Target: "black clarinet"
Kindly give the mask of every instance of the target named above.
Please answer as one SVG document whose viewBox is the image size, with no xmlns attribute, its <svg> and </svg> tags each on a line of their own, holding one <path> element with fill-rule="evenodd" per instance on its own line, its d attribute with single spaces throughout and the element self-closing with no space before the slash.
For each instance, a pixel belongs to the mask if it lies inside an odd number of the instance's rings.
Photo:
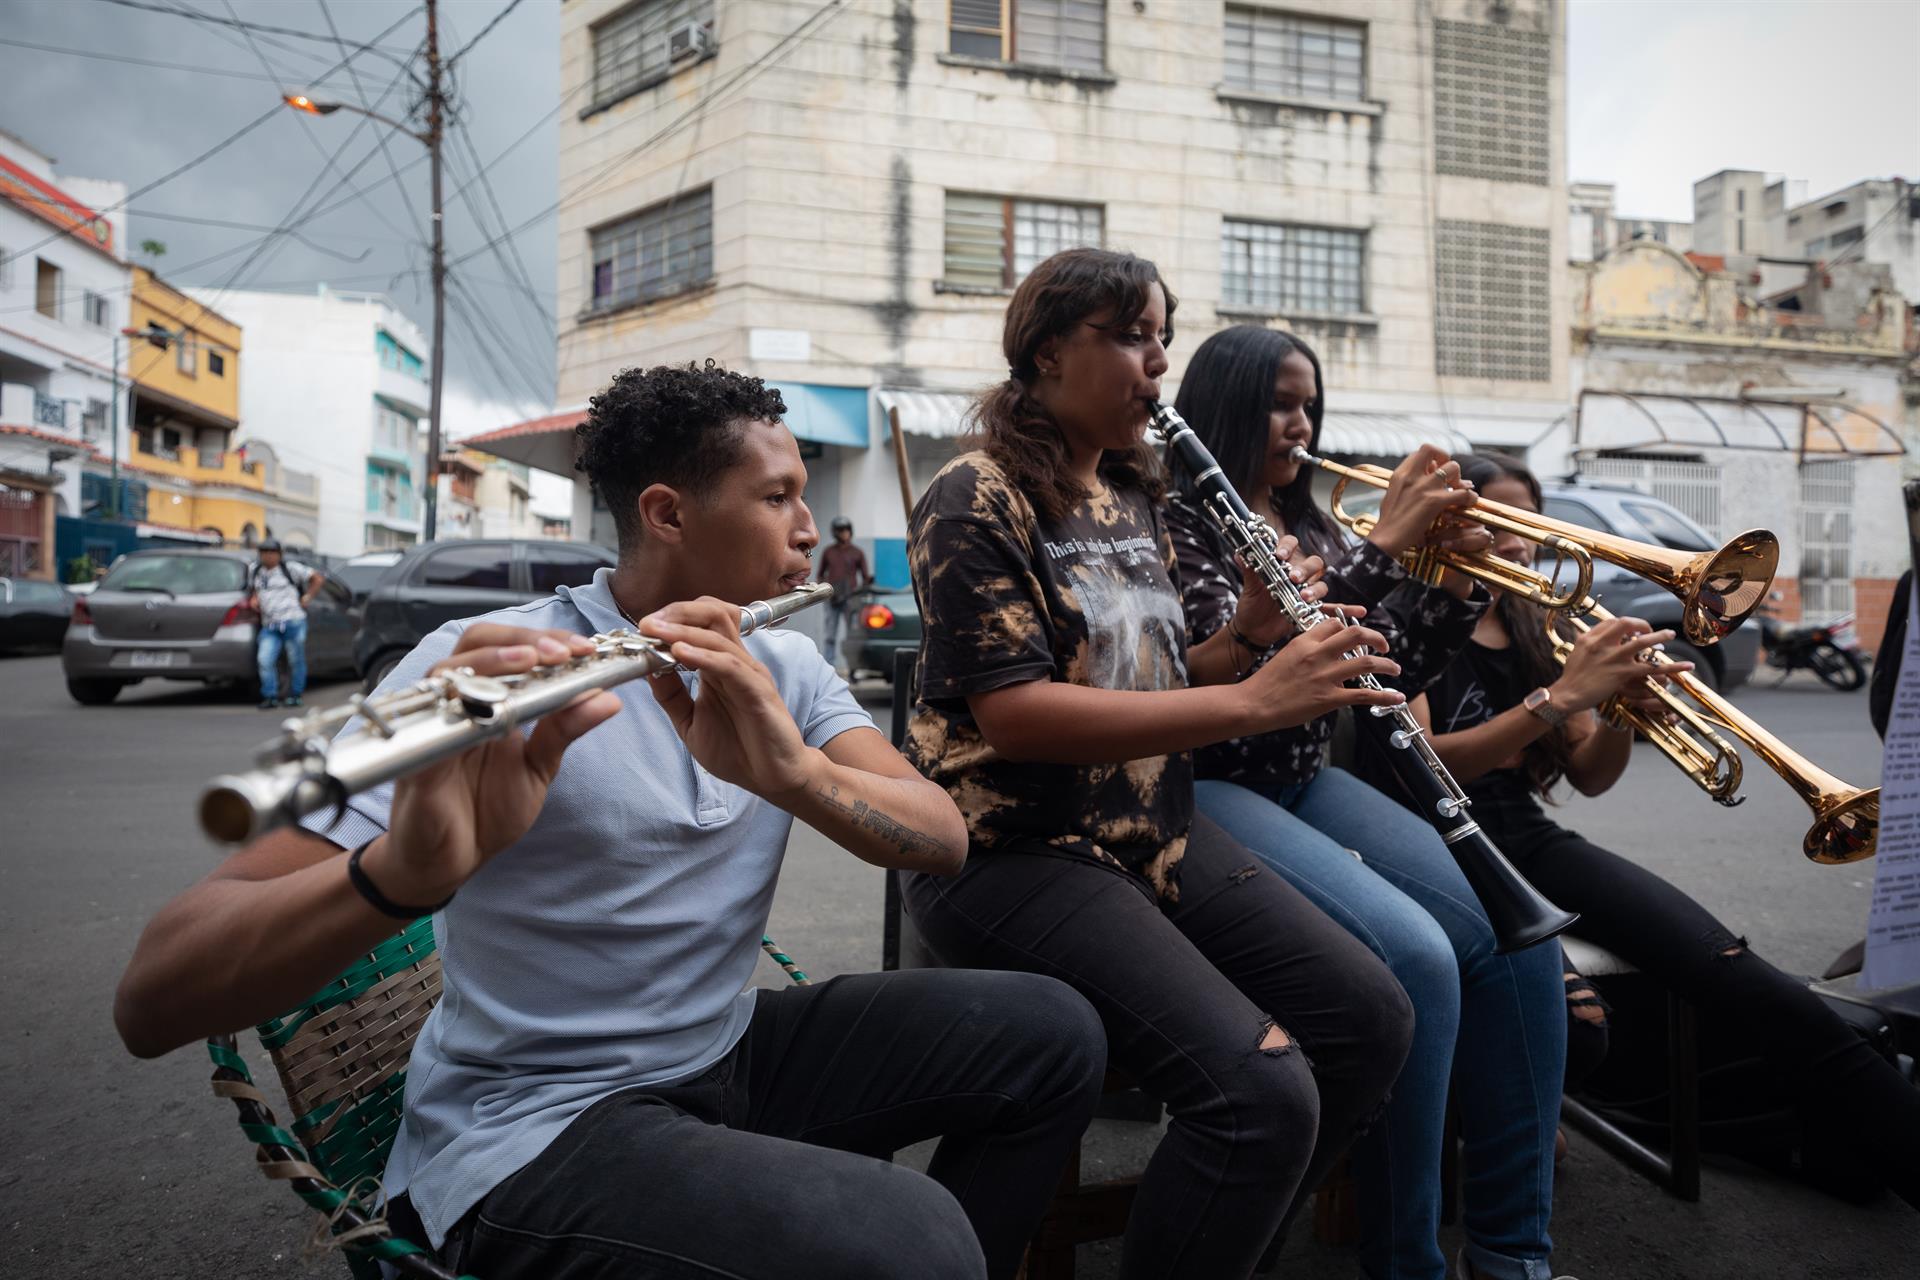
<svg viewBox="0 0 1920 1280">
<path fill-rule="evenodd" d="M 1579 919 L 1551 903 L 1517 871 L 1468 813 L 1470 800 L 1437 755 L 1408 705 L 1355 709 L 1357 731 L 1385 741 L 1387 757 L 1421 811 L 1438 830 L 1489 918 L 1500 954 L 1519 950 L 1554 937 Z M 1209 518 L 1220 528 L 1233 550 L 1260 576 L 1274 600 L 1301 633 L 1331 619 L 1354 626 L 1344 615 L 1326 612 L 1304 598 L 1277 550 L 1278 537 L 1270 526 L 1252 514 L 1194 431 L 1171 407 L 1155 403 L 1150 421 L 1152 430 L 1193 477 L 1193 491 Z M 1356 681 L 1370 690 L 1384 688 L 1370 673 Z M 1353 649 L 1346 656 L 1359 657 L 1365 650 Z"/>
</svg>

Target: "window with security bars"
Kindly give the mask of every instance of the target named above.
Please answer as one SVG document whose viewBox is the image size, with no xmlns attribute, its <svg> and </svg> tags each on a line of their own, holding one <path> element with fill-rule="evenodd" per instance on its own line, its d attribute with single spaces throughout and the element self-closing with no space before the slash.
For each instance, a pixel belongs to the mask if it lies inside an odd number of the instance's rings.
<svg viewBox="0 0 1920 1280">
<path fill-rule="evenodd" d="M 1551 180 L 1550 38 L 1543 33 L 1481 23 L 1436 21 L 1434 79 L 1436 170 L 1442 174 L 1544 185 Z"/>
<path fill-rule="evenodd" d="M 667 76 L 674 64 L 671 36 L 691 24 L 703 25 L 711 39 L 715 0 L 641 0 L 592 28 L 592 49 L 595 104 L 604 104 L 635 92 Z"/>
<path fill-rule="evenodd" d="M 1801 562 L 1799 578 L 1803 617 L 1811 621 L 1826 621 L 1855 610 L 1852 569 L 1854 472 L 1851 461 L 1822 461 L 1803 464 L 1800 479 L 1801 519 Z"/>
<path fill-rule="evenodd" d="M 1092 72 L 1104 72 L 1105 0 L 949 0 L 949 50 L 952 54 L 1040 66 Z"/>
<path fill-rule="evenodd" d="M 1331 21 L 1258 8 L 1229 5 L 1225 9 L 1224 86 L 1228 89 L 1275 95 L 1357 101 L 1365 97 L 1366 27 L 1361 24 Z"/>
<path fill-rule="evenodd" d="M 1223 222 L 1221 242 L 1222 306 L 1265 312 L 1315 311 L 1356 314 L 1365 311 L 1365 232 L 1228 219 Z"/>
<path fill-rule="evenodd" d="M 600 310 L 671 296 L 712 278 L 712 211 L 710 187 L 656 205 L 620 222 L 592 231 L 591 309 Z"/>
<path fill-rule="evenodd" d="M 1545 229 L 1449 220 L 1440 220 L 1437 231 L 1436 365 L 1441 376 L 1488 378 L 1532 382 L 1551 381 L 1552 372 L 1549 232 Z"/>
<path fill-rule="evenodd" d="M 1101 206 L 1010 199 L 1004 197 L 949 192 L 946 198 L 943 284 L 979 288 L 1011 288 L 1037 264 L 1062 249 L 1101 246 L 1104 213 Z"/>
</svg>

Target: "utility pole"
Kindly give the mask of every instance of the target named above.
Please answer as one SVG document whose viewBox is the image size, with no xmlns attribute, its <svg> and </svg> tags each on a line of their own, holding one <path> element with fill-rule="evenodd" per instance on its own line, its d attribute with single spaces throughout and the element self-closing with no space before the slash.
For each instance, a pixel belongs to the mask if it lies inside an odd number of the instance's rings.
<svg viewBox="0 0 1920 1280">
<path fill-rule="evenodd" d="M 425 510 L 422 540 L 432 540 L 436 537 L 437 485 L 442 444 L 442 396 L 445 356 L 445 284 L 444 223 L 442 205 L 442 144 L 444 129 L 444 103 L 442 93 L 442 69 L 437 40 L 437 0 L 425 0 L 426 22 L 425 46 L 428 80 L 426 142 L 430 152 L 432 245 L 431 278 L 433 321 L 431 357 L 428 454 L 425 479 Z"/>
</svg>

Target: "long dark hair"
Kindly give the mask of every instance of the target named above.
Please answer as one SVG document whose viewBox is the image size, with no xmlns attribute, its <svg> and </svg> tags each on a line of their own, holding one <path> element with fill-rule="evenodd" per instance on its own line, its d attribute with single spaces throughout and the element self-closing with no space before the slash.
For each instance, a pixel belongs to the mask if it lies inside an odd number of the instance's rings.
<svg viewBox="0 0 1920 1280">
<path fill-rule="evenodd" d="M 1099 327 L 1109 331 L 1133 324 L 1150 304 L 1152 285 L 1159 284 L 1165 296 L 1168 324 L 1164 340 L 1172 342 L 1172 316 L 1178 303 L 1151 261 L 1123 252 L 1084 248 L 1060 251 L 1037 265 L 1018 286 L 1006 312 L 1002 343 L 1010 377 L 983 393 L 971 410 L 977 443 L 1049 520 L 1059 520 L 1090 495 L 1070 474 L 1068 444 L 1055 418 L 1030 394 L 1029 386 L 1038 373 L 1037 356 L 1046 342 L 1065 336 L 1090 317 L 1107 316 Z M 1143 441 L 1127 450 L 1105 450 L 1098 468 L 1102 479 L 1115 487 L 1137 489 L 1156 502 L 1164 493 L 1164 472 L 1155 453 Z"/>
<path fill-rule="evenodd" d="M 1324 414 L 1325 393 L 1321 365 L 1312 347 L 1290 333 L 1259 326 L 1239 325 L 1214 333 L 1198 347 L 1183 376 L 1175 407 L 1214 456 L 1231 484 L 1244 495 L 1259 486 L 1269 456 L 1269 423 L 1280 365 L 1292 354 L 1302 355 L 1313 368 L 1314 396 L 1305 409 L 1313 430 L 1309 449 L 1317 453 Z M 1308 553 L 1329 556 L 1345 544 L 1343 530 L 1314 502 L 1311 492 L 1312 468 L 1303 466 L 1294 480 L 1271 494 L 1271 510 Z"/>
<path fill-rule="evenodd" d="M 1542 608 L 1530 601 L 1510 593 L 1501 593 L 1493 608 L 1509 639 L 1512 666 L 1526 688 L 1544 687 L 1558 679 L 1562 671 L 1546 631 L 1547 619 Z M 1536 476 L 1517 458 L 1501 452 L 1489 452 L 1456 457 L 1462 477 L 1483 494 L 1488 483 L 1503 479 L 1517 480 L 1527 488 L 1536 511 L 1542 506 L 1542 489 Z M 1564 775 L 1571 747 L 1565 729 L 1559 726 L 1531 743 L 1522 750 L 1522 766 L 1531 784 L 1539 794 L 1550 799 L 1549 791 Z"/>
</svg>

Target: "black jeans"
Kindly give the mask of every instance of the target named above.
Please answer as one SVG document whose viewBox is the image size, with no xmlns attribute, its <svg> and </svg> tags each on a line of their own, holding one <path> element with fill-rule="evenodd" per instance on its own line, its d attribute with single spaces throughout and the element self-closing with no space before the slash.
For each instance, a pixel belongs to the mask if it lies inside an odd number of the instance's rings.
<svg viewBox="0 0 1920 1280">
<path fill-rule="evenodd" d="M 1920 1208 L 1920 1094 L 1800 980 L 1773 967 L 1694 900 L 1653 873 L 1556 824 L 1530 796 L 1475 797 L 1474 816 L 1532 883 L 1557 905 L 1582 915 L 1576 933 L 1623 957 L 1697 1006 L 1723 1013 L 1752 1030 L 1753 1049 L 1785 1080 L 1805 1117 L 1850 1148 L 1900 1196 Z"/>
<path fill-rule="evenodd" d="M 759 992 L 750 1028 L 733 1052 L 693 1082 L 614 1093 L 580 1115 L 537 1159 L 494 1189 L 450 1232 L 442 1255 L 451 1266 L 489 1280 L 742 1280 L 1012 1277 L 1099 1097 L 1106 1061 L 1100 1023 L 1083 999 L 1061 983 L 1024 974 L 925 970 L 846 976 L 813 986 Z M 941 1137 L 927 1176 L 886 1161 L 897 1148 Z"/>
<path fill-rule="evenodd" d="M 1210 821 L 1196 815 L 1181 873 L 1179 903 L 1159 904 L 1141 881 L 1089 859 L 1037 851 L 977 852 L 958 877 L 907 876 L 905 902 L 930 946 L 944 963 L 1021 970 L 1058 977 L 1088 997 L 1106 1028 L 1111 1063 L 1167 1106 L 1172 1120 L 1139 1185 L 1126 1234 L 1121 1275 L 1130 1278 L 1226 1280 L 1247 1275 L 1293 1205 L 1379 1109 L 1405 1058 L 1413 1013 L 1397 981 L 1370 951 Z M 1285 1033 L 1280 1046 L 1262 1050 L 1271 1024 Z"/>
</svg>

